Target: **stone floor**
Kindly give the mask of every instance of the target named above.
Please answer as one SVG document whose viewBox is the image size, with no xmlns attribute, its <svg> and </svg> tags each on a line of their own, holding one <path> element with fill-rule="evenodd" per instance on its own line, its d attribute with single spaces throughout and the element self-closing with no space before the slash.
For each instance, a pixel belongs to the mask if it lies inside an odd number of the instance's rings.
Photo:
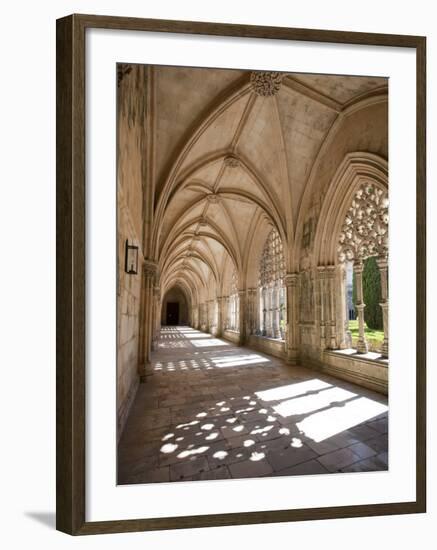
<svg viewBox="0 0 437 550">
<path fill-rule="evenodd" d="M 249 349 L 235 346 L 226 341 L 187 327 L 168 327 L 162 329 L 158 348 L 153 354 L 146 382 L 140 386 L 119 444 L 118 455 L 118 483 L 123 484 L 253 477 L 265 476 L 318 474 L 388 470 L 388 414 L 387 399 L 382 395 L 302 367 L 289 366 L 283 361 Z"/>
</svg>

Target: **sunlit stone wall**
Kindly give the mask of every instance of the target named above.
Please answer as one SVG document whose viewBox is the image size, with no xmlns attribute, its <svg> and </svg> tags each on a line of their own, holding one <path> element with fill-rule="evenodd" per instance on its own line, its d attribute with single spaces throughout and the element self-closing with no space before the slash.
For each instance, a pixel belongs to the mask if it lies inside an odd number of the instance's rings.
<svg viewBox="0 0 437 550">
<path fill-rule="evenodd" d="M 146 82 L 146 74 L 143 66 L 130 66 L 119 69 L 118 78 L 119 110 L 118 127 L 117 208 L 118 219 L 117 228 L 118 263 L 117 270 L 117 408 L 118 434 L 120 434 L 138 386 L 139 345 L 140 331 L 141 285 L 143 259 L 142 252 L 143 208 L 142 182 L 144 172 L 145 112 L 145 94 L 140 92 L 145 90 Z M 125 245 L 126 241 L 139 247 L 138 274 L 132 275 L 125 272 Z"/>
</svg>

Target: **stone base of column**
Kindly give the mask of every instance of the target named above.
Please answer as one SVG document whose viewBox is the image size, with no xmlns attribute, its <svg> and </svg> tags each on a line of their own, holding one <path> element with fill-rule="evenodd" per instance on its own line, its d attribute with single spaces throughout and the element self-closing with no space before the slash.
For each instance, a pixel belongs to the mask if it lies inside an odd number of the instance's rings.
<svg viewBox="0 0 437 550">
<path fill-rule="evenodd" d="M 280 329 L 275 327 L 272 332 L 273 332 L 273 338 L 281 339 L 279 338 L 281 338 L 281 334 Z"/>
<path fill-rule="evenodd" d="M 389 348 L 389 344 L 388 340 L 384 339 L 381 348 L 381 353 L 382 357 L 387 358 L 388 358 Z"/>
<path fill-rule="evenodd" d="M 140 383 L 145 383 L 149 380 L 148 379 L 152 374 L 152 373 L 148 368 L 147 370 L 147 365 L 145 365 L 139 370 L 138 375 L 139 373 L 139 379 Z"/>
<path fill-rule="evenodd" d="M 140 364 L 137 371 L 140 381 L 140 383 L 143 383 L 148 382 L 150 377 L 154 375 L 154 371 L 152 365 L 151 359 L 150 357 L 147 359 L 145 359 L 144 363 Z"/>
<path fill-rule="evenodd" d="M 357 343 L 357 352 L 363 354 L 369 353 L 368 352 L 368 345 L 366 340 L 364 339 L 359 339 Z"/>
<path fill-rule="evenodd" d="M 298 350 L 294 349 L 288 349 L 287 352 L 287 363 L 291 365 L 297 365 L 298 363 Z"/>
</svg>

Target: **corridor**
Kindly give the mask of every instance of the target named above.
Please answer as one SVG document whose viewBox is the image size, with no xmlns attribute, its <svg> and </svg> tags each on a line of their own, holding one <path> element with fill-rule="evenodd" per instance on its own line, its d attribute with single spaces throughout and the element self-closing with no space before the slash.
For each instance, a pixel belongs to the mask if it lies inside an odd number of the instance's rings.
<svg viewBox="0 0 437 550">
<path fill-rule="evenodd" d="M 119 443 L 118 456 L 118 483 L 122 484 L 314 474 L 387 470 L 388 425 L 387 398 L 380 394 L 303 367 L 287 365 L 284 361 L 244 347 L 238 347 L 227 341 L 189 327 L 163 327 L 146 371 L 146 382 L 140 385 Z"/>
</svg>

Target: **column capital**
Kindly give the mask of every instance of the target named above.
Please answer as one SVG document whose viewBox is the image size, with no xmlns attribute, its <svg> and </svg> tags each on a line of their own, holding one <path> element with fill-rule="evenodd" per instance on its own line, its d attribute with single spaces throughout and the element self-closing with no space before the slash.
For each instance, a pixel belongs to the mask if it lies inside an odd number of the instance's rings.
<svg viewBox="0 0 437 550">
<path fill-rule="evenodd" d="M 364 264 L 362 260 L 354 260 L 353 265 L 353 269 L 355 273 L 362 273 L 364 268 Z"/>
<path fill-rule="evenodd" d="M 335 270 L 336 266 L 334 265 L 329 265 L 325 267 L 324 276 L 328 281 L 333 280 L 335 277 Z"/>
<path fill-rule="evenodd" d="M 158 264 L 152 260 L 146 259 L 144 262 L 143 267 L 143 271 L 146 276 L 154 276 L 157 274 L 158 268 Z"/>
<path fill-rule="evenodd" d="M 297 285 L 298 275 L 297 273 L 287 273 L 284 278 L 284 282 L 287 288 L 288 287 L 294 287 Z"/>
<path fill-rule="evenodd" d="M 388 257 L 386 256 L 378 256 L 376 259 L 376 261 L 377 265 L 380 270 L 389 268 L 388 267 Z"/>
</svg>

